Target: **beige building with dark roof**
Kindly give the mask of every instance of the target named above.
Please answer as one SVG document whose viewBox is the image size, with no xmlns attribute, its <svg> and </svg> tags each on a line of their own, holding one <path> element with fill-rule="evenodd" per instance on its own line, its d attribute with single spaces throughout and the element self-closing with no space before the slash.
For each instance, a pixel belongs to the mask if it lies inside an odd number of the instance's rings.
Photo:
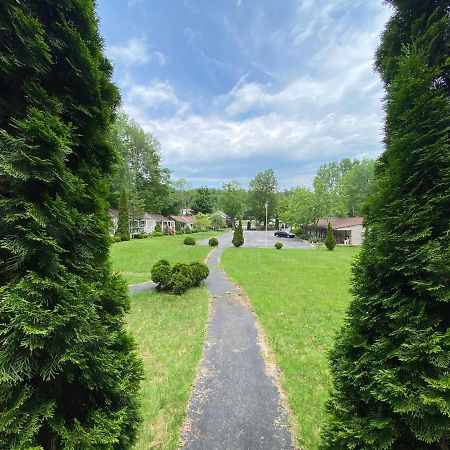
<svg viewBox="0 0 450 450">
<path fill-rule="evenodd" d="M 336 240 L 338 244 L 361 245 L 364 237 L 365 229 L 363 225 L 363 217 L 345 217 L 341 218 L 337 218 L 323 219 L 319 219 L 316 224 L 318 234 L 323 237 L 326 235 L 326 231 L 328 226 L 328 222 L 331 224 Z"/>
</svg>

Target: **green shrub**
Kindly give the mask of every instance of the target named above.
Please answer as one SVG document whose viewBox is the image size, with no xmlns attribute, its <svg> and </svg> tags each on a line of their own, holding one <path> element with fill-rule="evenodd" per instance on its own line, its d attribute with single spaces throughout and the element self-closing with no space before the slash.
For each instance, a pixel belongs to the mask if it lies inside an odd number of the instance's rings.
<svg viewBox="0 0 450 450">
<path fill-rule="evenodd" d="M 151 270 L 151 274 L 153 282 L 157 283 L 160 289 L 164 289 L 168 287 L 170 283 L 171 279 L 172 272 L 170 264 L 167 260 L 161 260 L 154 264 Z"/>
<path fill-rule="evenodd" d="M 185 245 L 196 245 L 196 241 L 194 237 L 189 236 L 185 238 L 183 242 L 184 242 Z"/>
<path fill-rule="evenodd" d="M 325 241 L 324 240 L 325 245 L 329 251 L 333 251 L 336 245 L 336 241 L 334 235 L 333 230 L 330 223 L 328 223 L 327 233 Z"/>
<path fill-rule="evenodd" d="M 122 241 L 122 237 L 120 236 L 115 236 L 112 238 L 112 242 L 115 243 L 120 242 Z"/>
<path fill-rule="evenodd" d="M 279 250 L 280 249 L 284 246 L 283 245 L 281 242 L 278 242 L 274 244 L 275 248 Z"/>
<path fill-rule="evenodd" d="M 247 224 L 247 230 L 251 230 L 251 221 L 248 221 Z"/>
<path fill-rule="evenodd" d="M 196 226 L 194 226 L 191 231 L 193 232 L 191 233 L 198 233 L 202 231 L 201 229 Z"/>
<path fill-rule="evenodd" d="M 177 295 L 183 294 L 187 289 L 193 285 L 192 271 L 190 265 L 182 263 L 176 263 L 172 268 L 170 282 L 170 288 L 173 293 Z"/>
<path fill-rule="evenodd" d="M 161 222 L 157 222 L 154 229 L 154 232 L 159 233 L 163 234 L 162 233 L 162 226 Z"/>
<path fill-rule="evenodd" d="M 163 233 L 159 231 L 153 231 L 152 233 L 152 237 L 159 237 L 163 236 Z"/>
<path fill-rule="evenodd" d="M 193 231 L 189 228 L 191 227 L 186 227 L 184 230 L 184 234 L 191 234 L 192 232 Z"/>
<path fill-rule="evenodd" d="M 303 233 L 302 228 L 298 227 L 292 229 L 292 233 L 296 235 L 294 236 L 300 237 Z"/>
<path fill-rule="evenodd" d="M 242 223 L 240 220 L 239 223 L 234 232 L 232 242 L 235 247 L 239 247 L 243 245 L 244 243 L 243 231 L 242 227 Z"/>
<path fill-rule="evenodd" d="M 192 262 L 190 265 L 191 269 L 192 285 L 195 286 L 199 286 L 203 280 L 207 278 L 209 274 L 209 269 L 206 264 L 199 262 Z"/>
<path fill-rule="evenodd" d="M 213 246 L 212 247 L 220 245 L 219 244 L 219 242 L 217 238 L 213 237 L 211 238 L 210 238 L 208 242 L 209 246 Z"/>
</svg>

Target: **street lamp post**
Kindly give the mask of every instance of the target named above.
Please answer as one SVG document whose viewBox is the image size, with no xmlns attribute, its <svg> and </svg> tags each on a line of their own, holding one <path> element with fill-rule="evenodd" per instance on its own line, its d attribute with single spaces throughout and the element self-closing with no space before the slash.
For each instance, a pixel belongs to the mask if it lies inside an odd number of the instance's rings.
<svg viewBox="0 0 450 450">
<path fill-rule="evenodd" d="M 265 205 L 266 218 L 265 223 L 265 247 L 267 247 L 267 243 L 268 225 L 268 202 L 266 202 Z"/>
</svg>

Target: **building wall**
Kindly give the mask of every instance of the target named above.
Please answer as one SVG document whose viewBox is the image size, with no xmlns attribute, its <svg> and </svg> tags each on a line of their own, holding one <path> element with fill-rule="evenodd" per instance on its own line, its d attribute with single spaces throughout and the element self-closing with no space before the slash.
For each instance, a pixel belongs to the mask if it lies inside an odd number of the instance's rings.
<svg viewBox="0 0 450 450">
<path fill-rule="evenodd" d="M 355 226 L 350 228 L 351 230 L 351 245 L 362 245 L 362 243 L 364 235 L 364 227 L 361 225 L 357 225 Z"/>
</svg>

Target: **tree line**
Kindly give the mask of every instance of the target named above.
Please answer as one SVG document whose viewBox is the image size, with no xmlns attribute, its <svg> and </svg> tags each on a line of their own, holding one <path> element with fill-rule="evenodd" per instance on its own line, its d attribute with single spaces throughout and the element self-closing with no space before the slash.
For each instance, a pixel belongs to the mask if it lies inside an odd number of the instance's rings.
<svg viewBox="0 0 450 450">
<path fill-rule="evenodd" d="M 178 214 L 182 208 L 187 208 L 194 214 L 212 214 L 220 209 L 233 221 L 238 218 L 253 219 L 257 225 L 264 223 L 267 203 L 269 218 L 279 218 L 282 222 L 297 226 L 314 223 L 318 218 L 337 216 L 357 216 L 362 214 L 364 202 L 372 192 L 375 161 L 367 159 L 359 160 L 345 159 L 324 164 L 318 170 L 313 181 L 313 187 L 296 187 L 282 192 L 278 190 L 279 182 L 273 170 L 269 169 L 257 173 L 246 188 L 237 180 L 226 181 L 219 189 L 205 186 L 195 188 L 184 178 L 173 180 L 169 170 L 161 167 L 160 144 L 156 138 L 144 130 L 134 121 L 123 113 L 118 116 L 111 130 L 110 140 L 118 155 L 115 173 L 109 179 L 109 199 L 111 207 L 118 207 L 125 194 L 130 216 L 137 217 L 144 212 L 157 213 L 168 215 Z"/>
</svg>

